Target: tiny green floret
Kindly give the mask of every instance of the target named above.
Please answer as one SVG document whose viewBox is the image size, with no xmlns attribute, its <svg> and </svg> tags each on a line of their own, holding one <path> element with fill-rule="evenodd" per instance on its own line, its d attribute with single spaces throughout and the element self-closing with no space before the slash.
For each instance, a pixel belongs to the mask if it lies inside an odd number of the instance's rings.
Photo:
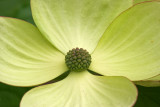
<svg viewBox="0 0 160 107">
<path fill-rule="evenodd" d="M 65 62 L 70 71 L 82 71 L 88 69 L 91 63 L 91 56 L 88 51 L 82 48 L 73 48 L 71 51 L 70 49 L 68 53 L 67 51 L 67 55 L 65 57 Z"/>
</svg>

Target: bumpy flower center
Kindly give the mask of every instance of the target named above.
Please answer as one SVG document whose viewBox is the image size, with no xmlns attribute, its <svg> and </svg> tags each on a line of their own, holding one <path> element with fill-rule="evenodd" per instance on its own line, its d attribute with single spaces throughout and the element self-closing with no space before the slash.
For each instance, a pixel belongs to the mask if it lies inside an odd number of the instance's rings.
<svg viewBox="0 0 160 107">
<path fill-rule="evenodd" d="M 91 56 L 85 49 L 81 48 L 72 48 L 74 49 L 70 50 L 69 51 L 65 57 L 65 62 L 67 66 L 69 69 L 69 70 L 74 71 L 80 71 L 88 69 L 90 65 L 91 61 Z"/>
</svg>

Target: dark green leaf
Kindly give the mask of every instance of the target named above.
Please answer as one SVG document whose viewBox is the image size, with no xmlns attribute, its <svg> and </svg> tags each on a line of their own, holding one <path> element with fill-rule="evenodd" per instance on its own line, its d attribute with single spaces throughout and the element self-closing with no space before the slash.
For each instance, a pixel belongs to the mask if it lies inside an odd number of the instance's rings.
<svg viewBox="0 0 160 107">
<path fill-rule="evenodd" d="M 138 88 L 139 94 L 138 99 L 134 107 L 160 107 L 160 87 L 147 87 L 137 86 Z"/>
<path fill-rule="evenodd" d="M 25 92 L 26 92 L 30 89 L 32 88 L 18 87 L 11 86 L 1 83 L 0 84 L 0 107 L 19 107 L 20 101 Z"/>
<path fill-rule="evenodd" d="M 0 0 L 0 16 L 4 16 L 9 17 L 19 18 L 27 21 L 31 23 L 34 23 L 32 18 L 30 6 L 30 0 Z"/>
</svg>

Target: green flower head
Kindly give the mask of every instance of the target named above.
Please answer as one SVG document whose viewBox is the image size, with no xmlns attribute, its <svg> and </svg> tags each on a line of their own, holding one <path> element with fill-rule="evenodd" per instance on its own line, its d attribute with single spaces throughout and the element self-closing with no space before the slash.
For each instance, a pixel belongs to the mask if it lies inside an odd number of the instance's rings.
<svg viewBox="0 0 160 107">
<path fill-rule="evenodd" d="M 32 89 L 23 96 L 20 106 L 23 107 L 131 107 L 135 102 L 137 98 L 137 90 L 135 86 L 131 81 L 141 81 L 154 80 L 159 81 L 160 77 L 160 65 L 160 2 L 156 1 L 145 2 L 134 5 L 132 0 L 31 0 L 31 6 L 33 17 L 37 27 L 24 21 L 16 19 L 4 17 L 0 17 L 0 81 L 7 84 L 18 86 L 32 86 L 41 85 Z M 62 80 L 54 83 L 44 84 L 58 77 L 68 71 L 68 76 Z"/>
</svg>

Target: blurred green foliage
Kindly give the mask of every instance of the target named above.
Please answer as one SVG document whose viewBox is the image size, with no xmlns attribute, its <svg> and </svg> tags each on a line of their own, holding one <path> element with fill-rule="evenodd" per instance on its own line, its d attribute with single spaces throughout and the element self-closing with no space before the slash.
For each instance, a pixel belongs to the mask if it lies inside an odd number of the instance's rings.
<svg viewBox="0 0 160 107">
<path fill-rule="evenodd" d="M 20 101 L 25 92 L 29 90 L 30 89 L 32 88 L 26 87 L 28 88 L 17 87 L 11 86 L 4 84 L 0 83 L 0 107 L 19 107 Z"/>
<path fill-rule="evenodd" d="M 146 87 L 138 86 L 137 84 L 138 92 L 138 99 L 134 107 L 160 107 L 160 87 Z"/>
<path fill-rule="evenodd" d="M 31 13 L 30 4 L 30 0 L 0 0 L 0 16 L 12 17 L 22 19 L 34 24 Z M 25 92 L 27 92 L 27 91 L 32 88 L 18 87 L 11 86 L 1 83 L 0 84 L 0 107 L 19 107 L 20 101 Z M 140 86 L 136 86 L 138 87 L 139 94 L 137 102 L 134 107 L 160 107 L 160 87 L 154 87 L 149 88 Z M 143 0 L 138 0 L 135 2 L 140 1 L 145 1 Z"/>
<path fill-rule="evenodd" d="M 0 16 L 4 16 L 17 18 L 25 20 L 31 23 L 34 23 L 32 18 L 30 6 L 30 0 L 0 0 Z"/>
</svg>

